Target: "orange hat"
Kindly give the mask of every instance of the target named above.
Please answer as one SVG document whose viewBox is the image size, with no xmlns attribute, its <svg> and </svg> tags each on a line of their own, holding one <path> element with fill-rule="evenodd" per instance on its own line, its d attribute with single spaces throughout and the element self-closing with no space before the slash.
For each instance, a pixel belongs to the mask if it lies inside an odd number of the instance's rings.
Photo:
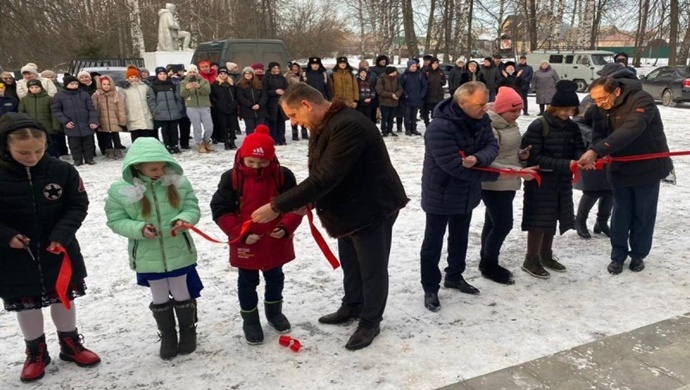
<svg viewBox="0 0 690 390">
<path fill-rule="evenodd" d="M 251 157 L 263 159 L 271 161 L 275 159 L 275 143 L 270 134 L 269 128 L 265 125 L 261 124 L 255 128 L 254 133 L 246 136 L 240 149 L 240 157 Z"/>
<path fill-rule="evenodd" d="M 140 73 L 137 67 L 132 65 L 131 65 L 127 67 L 126 76 L 126 78 L 133 77 L 131 76 L 141 77 Z"/>
</svg>

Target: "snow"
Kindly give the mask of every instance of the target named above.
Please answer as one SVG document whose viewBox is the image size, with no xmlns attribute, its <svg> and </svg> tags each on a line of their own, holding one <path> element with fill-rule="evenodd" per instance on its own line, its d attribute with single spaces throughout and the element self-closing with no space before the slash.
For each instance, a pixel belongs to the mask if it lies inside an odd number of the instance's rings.
<svg viewBox="0 0 690 390">
<path fill-rule="evenodd" d="M 305 220 L 295 235 L 297 259 L 285 267 L 284 311 L 294 326 L 290 335 L 300 340 L 304 347 L 296 353 L 278 344 L 278 335 L 264 321 L 265 344 L 251 347 L 244 342 L 236 293 L 236 275 L 227 262 L 229 248 L 194 237 L 199 251 L 198 268 L 206 287 L 199 301 L 199 346 L 195 353 L 168 361 L 159 359 L 155 324 L 148 308 L 150 292 L 137 284 L 128 264 L 125 239 L 113 234 L 105 225 L 103 205 L 109 185 L 120 176 L 120 163 L 98 160 L 98 165 L 79 167 L 91 200 L 90 213 L 78 234 L 89 271 L 87 296 L 77 299 L 79 329 L 85 336 L 85 345 L 101 355 L 103 363 L 87 370 L 59 360 L 55 331 L 45 310 L 47 338 L 53 359 L 44 378 L 35 384 L 20 385 L 19 376 L 24 358 L 23 341 L 13 313 L 0 312 L 0 388 L 51 389 L 152 389 L 177 388 L 200 389 L 364 389 L 431 389 L 487 373 L 685 313 L 690 306 L 689 241 L 684 240 L 690 230 L 685 219 L 690 212 L 688 172 L 690 168 L 689 158 L 675 158 L 678 185 L 662 184 L 654 245 L 645 271 L 636 275 L 628 270 L 615 277 L 606 273 L 610 242 L 602 235 L 585 242 L 572 231 L 556 238 L 553 250 L 568 268 L 567 274 L 552 273 L 551 280 L 537 280 L 520 270 L 526 247 L 526 234 L 520 231 L 522 192 L 515 197 L 515 225 L 502 250 L 501 263 L 515 273 L 516 285 L 504 287 L 481 277 L 477 269 L 479 243 L 484 211 L 482 204 L 474 211 L 465 278 L 482 291 L 480 296 L 469 296 L 447 288 L 440 291 L 442 310 L 434 314 L 424 308 L 419 272 L 419 251 L 423 237 L 424 215 L 420 207 L 420 186 L 424 139 L 401 136 L 384 140 L 411 200 L 396 222 L 390 264 L 390 292 L 381 332 L 370 347 L 354 353 L 343 348 L 357 324 L 339 326 L 319 324 L 317 318 L 338 308 L 342 294 L 342 270 L 332 271 L 311 237 Z M 178 158 L 199 196 L 203 217 L 198 227 L 216 237 L 224 237 L 211 218 L 208 204 L 222 172 L 230 167 L 235 153 L 219 151 L 205 155 L 187 151 Z M 690 107 L 660 108 L 671 150 L 690 150 L 690 138 L 686 133 Z M 306 177 L 306 141 L 291 142 L 277 151 L 282 164 L 293 169 L 299 181 Z M 519 119 L 522 130 L 536 117 L 532 116 Z M 594 209 L 589 220 L 590 230 L 595 218 Z M 331 248 L 336 249 L 336 240 L 328 239 Z M 532 114 L 537 109 L 531 97 Z M 581 193 L 575 190 L 575 205 Z"/>
</svg>

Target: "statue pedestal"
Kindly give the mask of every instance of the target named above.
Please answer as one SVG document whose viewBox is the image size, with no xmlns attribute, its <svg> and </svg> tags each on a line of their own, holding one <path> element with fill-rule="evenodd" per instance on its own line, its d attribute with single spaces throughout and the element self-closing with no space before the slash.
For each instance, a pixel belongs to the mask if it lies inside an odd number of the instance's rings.
<svg viewBox="0 0 690 390">
<path fill-rule="evenodd" d="M 152 74 L 157 66 L 165 67 L 169 64 L 183 64 L 186 68 L 191 62 L 194 51 L 157 51 L 155 52 L 145 52 L 143 57 L 144 59 L 145 66 Z"/>
</svg>

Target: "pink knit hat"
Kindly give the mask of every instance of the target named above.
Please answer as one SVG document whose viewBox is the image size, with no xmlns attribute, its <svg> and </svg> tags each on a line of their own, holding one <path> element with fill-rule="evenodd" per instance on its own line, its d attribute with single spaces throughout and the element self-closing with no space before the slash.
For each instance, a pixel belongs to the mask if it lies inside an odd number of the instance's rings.
<svg viewBox="0 0 690 390">
<path fill-rule="evenodd" d="M 509 87 L 500 87 L 496 96 L 495 101 L 493 106 L 493 110 L 496 114 L 500 114 L 511 111 L 521 110 L 525 107 L 521 96 L 513 88 Z"/>
</svg>

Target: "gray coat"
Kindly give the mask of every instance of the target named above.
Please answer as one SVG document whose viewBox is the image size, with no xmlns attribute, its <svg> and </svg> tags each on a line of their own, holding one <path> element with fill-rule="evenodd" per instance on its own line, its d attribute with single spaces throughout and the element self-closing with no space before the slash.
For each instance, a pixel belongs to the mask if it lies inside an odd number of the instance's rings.
<svg viewBox="0 0 690 390">
<path fill-rule="evenodd" d="M 534 73 L 533 82 L 536 94 L 536 100 L 537 104 L 550 104 L 554 94 L 556 93 L 556 84 L 560 79 L 556 71 L 550 66 L 545 70 L 540 67 Z"/>
<path fill-rule="evenodd" d="M 52 111 L 64 128 L 64 133 L 69 137 L 78 137 L 91 136 L 95 134 L 96 129 L 91 129 L 90 124 L 99 125 L 98 116 L 91 98 L 88 93 L 81 90 L 71 90 L 65 89 L 54 96 L 52 103 Z M 71 122 L 76 126 L 70 130 L 66 125 Z"/>
<path fill-rule="evenodd" d="M 179 91 L 179 86 L 177 86 L 170 81 L 164 82 L 157 80 L 150 86 L 153 93 L 147 94 L 147 103 L 150 110 L 153 115 L 153 119 L 157 121 L 170 121 L 179 120 L 182 116 L 182 112 L 184 109 L 184 103 Z"/>
</svg>

